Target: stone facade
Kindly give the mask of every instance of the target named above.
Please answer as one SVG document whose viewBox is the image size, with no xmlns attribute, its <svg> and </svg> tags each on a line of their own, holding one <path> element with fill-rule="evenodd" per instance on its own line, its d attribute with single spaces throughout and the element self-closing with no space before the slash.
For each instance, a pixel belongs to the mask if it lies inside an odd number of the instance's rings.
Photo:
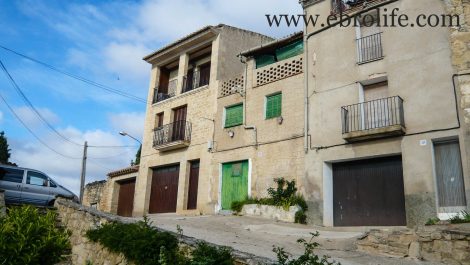
<svg viewBox="0 0 470 265">
<path fill-rule="evenodd" d="M 122 255 L 115 254 L 110 252 L 100 244 L 89 241 L 85 235 L 87 230 L 97 228 L 101 224 L 114 221 L 123 222 L 129 222 L 131 220 L 104 213 L 94 209 L 77 204 L 62 198 L 58 198 L 55 202 L 55 206 L 57 209 L 58 217 L 64 227 L 71 232 L 70 240 L 72 247 L 72 264 L 80 265 L 85 264 L 89 261 L 96 265 L 114 264 L 119 265 L 129 264 Z"/>
<path fill-rule="evenodd" d="M 358 242 L 358 250 L 371 253 L 392 256 L 407 257 L 429 261 L 437 262 L 441 262 L 445 264 L 457 264 L 466 265 L 470 264 L 470 224 L 464 224 L 460 225 L 434 226 L 421 227 L 415 230 L 404 229 L 402 230 L 371 230 L 366 237 Z"/>
<path fill-rule="evenodd" d="M 308 64 L 308 96 L 308 152 L 305 156 L 305 189 L 305 194 L 309 203 L 309 219 L 316 225 L 334 226 L 333 179 L 333 165 L 342 162 L 398 155 L 402 156 L 403 175 L 407 226 L 423 225 L 429 218 L 437 216 L 438 212 L 434 155 L 434 142 L 450 139 L 458 139 L 460 145 L 464 180 L 467 193 L 470 188 L 468 128 L 458 127 L 469 119 L 464 117 L 465 107 L 456 113 L 456 104 L 465 103 L 465 99 L 455 101 L 452 78 L 457 69 L 465 67 L 468 61 L 464 51 L 468 48 L 462 30 L 444 28 L 380 28 L 383 56 L 366 63 L 359 62 L 357 39 L 371 35 L 370 30 L 351 27 L 333 27 L 323 31 L 318 25 L 308 27 L 306 33 L 313 34 L 308 40 L 308 59 L 303 63 Z M 368 101 L 363 87 L 387 80 L 387 97 L 398 96 L 404 99 L 404 117 L 406 129 L 403 136 L 378 138 L 355 143 L 346 141 L 342 132 L 343 126 L 341 112 L 342 107 Z M 389 2 L 385 7 L 389 10 L 399 8 L 400 12 L 414 18 L 421 14 L 446 14 L 448 5 L 456 5 L 455 11 L 463 14 L 465 10 L 469 10 L 467 1 L 452 1 L 432 0 L 426 1 L 401 0 Z M 320 14 L 324 19 L 332 12 L 331 1 L 303 1 L 306 13 L 310 15 Z M 388 1 L 367 1 L 384 3 Z"/>
<path fill-rule="evenodd" d="M 302 209 L 298 206 L 290 206 L 288 211 L 282 208 L 283 207 L 275 206 L 264 205 L 254 204 L 250 204 L 248 205 L 244 205 L 240 214 L 240 215 L 260 217 L 273 220 L 285 222 L 294 223 L 295 221 L 295 214 Z"/>
<path fill-rule="evenodd" d="M 89 183 L 85 185 L 83 199 L 82 203 L 84 206 L 93 207 L 99 210 L 104 210 L 108 208 L 107 205 L 108 201 L 104 198 L 106 198 L 108 194 L 108 184 L 106 180 L 100 180 L 102 181 L 97 181 Z"/>
<path fill-rule="evenodd" d="M 58 217 L 62 225 L 71 232 L 72 258 L 72 264 L 82 265 L 89 261 L 96 265 L 108 265 L 113 264 L 118 265 L 131 264 L 124 258 L 122 254 L 111 253 L 99 243 L 95 243 L 88 240 L 85 235 L 87 230 L 99 227 L 102 224 L 110 222 L 119 222 L 126 223 L 135 222 L 135 219 L 119 217 L 115 215 L 102 212 L 92 208 L 83 206 L 66 199 L 59 198 L 54 202 L 57 209 Z M 235 260 L 235 265 L 248 265 L 273 264 L 273 261 L 240 251 L 234 250 L 232 253 Z M 194 238 L 180 235 L 169 231 L 165 231 L 177 236 L 180 240 L 180 247 L 193 247 L 200 241 Z"/>
<path fill-rule="evenodd" d="M 5 216 L 6 214 L 5 202 L 4 195 L 4 191 L 2 190 L 0 190 L 0 217 Z"/>
</svg>

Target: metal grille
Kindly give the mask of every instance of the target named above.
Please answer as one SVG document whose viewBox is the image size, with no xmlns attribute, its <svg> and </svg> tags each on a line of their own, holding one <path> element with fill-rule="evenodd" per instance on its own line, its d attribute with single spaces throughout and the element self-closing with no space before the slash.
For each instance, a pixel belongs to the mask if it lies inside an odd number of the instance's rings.
<svg viewBox="0 0 470 265">
<path fill-rule="evenodd" d="M 155 88 L 154 89 L 153 104 L 157 103 L 175 96 L 176 95 L 177 79 L 173 79 L 175 80 L 170 81 L 168 85 L 169 86 L 162 86 Z"/>
<path fill-rule="evenodd" d="M 382 37 L 382 33 L 375 34 L 358 39 L 357 40 L 358 63 L 361 64 L 377 60 L 383 58 Z"/>
<path fill-rule="evenodd" d="M 397 125 L 405 127 L 404 118 L 403 99 L 397 95 L 393 97 L 385 98 L 357 104 L 341 107 L 342 115 L 342 122 L 343 134 L 351 132 L 382 128 Z"/>
<path fill-rule="evenodd" d="M 172 123 L 162 126 L 158 128 L 154 129 L 154 137 L 153 146 L 155 147 L 167 144 L 178 141 L 190 142 L 191 138 L 191 123 L 184 120 L 180 121 L 176 121 Z"/>
</svg>

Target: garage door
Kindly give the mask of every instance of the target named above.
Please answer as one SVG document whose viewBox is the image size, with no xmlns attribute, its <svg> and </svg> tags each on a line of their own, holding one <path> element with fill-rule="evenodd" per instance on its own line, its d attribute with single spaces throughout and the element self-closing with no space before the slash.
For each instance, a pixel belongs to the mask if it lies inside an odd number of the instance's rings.
<svg viewBox="0 0 470 265">
<path fill-rule="evenodd" d="M 149 205 L 149 213 L 167 213 L 176 212 L 177 198 L 178 191 L 179 169 L 179 164 L 174 166 L 165 167 L 154 169 L 153 172 L 151 190 L 150 200 Z"/>
<path fill-rule="evenodd" d="M 333 164 L 333 191 L 334 213 L 334 226 L 402 226 L 406 225 L 406 220 L 403 177 L 402 163 L 401 156 L 363 160 L 350 162 Z"/>
<path fill-rule="evenodd" d="M 135 185 L 135 179 L 130 179 L 132 180 L 127 180 L 119 183 L 119 188 L 118 205 L 117 214 L 121 216 L 132 217 L 134 199 Z"/>
</svg>

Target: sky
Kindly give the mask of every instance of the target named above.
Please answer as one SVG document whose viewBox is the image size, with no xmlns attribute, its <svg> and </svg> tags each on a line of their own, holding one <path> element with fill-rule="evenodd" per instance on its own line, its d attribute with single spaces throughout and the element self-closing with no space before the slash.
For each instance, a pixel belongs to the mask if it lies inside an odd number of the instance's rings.
<svg viewBox="0 0 470 265">
<path fill-rule="evenodd" d="M 302 10 L 297 0 L 240 0 L 236 1 L 218 0 L 75 1 L 47 0 L 0 0 L 0 45 L 51 65 L 61 70 L 142 98 L 147 98 L 150 67 L 142 58 L 153 51 L 204 26 L 222 23 L 254 31 L 278 38 L 300 30 L 295 28 L 270 28 L 264 14 L 301 14 Z M 46 173 L 62 185 L 78 194 L 83 147 L 74 143 L 104 146 L 128 146 L 116 148 L 88 148 L 86 182 L 105 179 L 108 172 L 129 166 L 138 148 L 138 143 L 130 138 L 119 135 L 119 131 L 125 131 L 138 139 L 142 138 L 146 107 L 145 103 L 117 95 L 54 71 L 0 48 L 0 59 L 18 86 L 41 115 L 52 126 L 47 126 L 19 95 L 3 71 L 0 71 L 0 95 L 5 98 L 16 114 L 39 139 L 35 138 L 15 117 L 4 102 L 0 100 L 0 131 L 5 131 L 11 150 L 11 161 L 21 166 L 36 169 Z M 61 135 L 71 141 L 64 140 Z"/>
</svg>

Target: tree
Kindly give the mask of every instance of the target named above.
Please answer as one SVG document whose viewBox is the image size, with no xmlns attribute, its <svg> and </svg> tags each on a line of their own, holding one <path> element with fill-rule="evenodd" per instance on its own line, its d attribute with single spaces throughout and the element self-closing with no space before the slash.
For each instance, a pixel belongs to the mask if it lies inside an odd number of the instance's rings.
<svg viewBox="0 0 470 265">
<path fill-rule="evenodd" d="M 140 163 L 140 154 L 142 151 L 142 146 L 141 144 L 138 151 L 137 149 L 137 153 L 135 155 L 135 162 L 133 161 L 130 163 L 133 165 L 139 165 Z"/>
<path fill-rule="evenodd" d="M 10 164 L 9 161 L 10 155 L 11 157 L 9 146 L 7 140 L 6 136 L 5 138 L 5 134 L 2 130 L 2 132 L 0 132 L 0 164 Z"/>
</svg>

